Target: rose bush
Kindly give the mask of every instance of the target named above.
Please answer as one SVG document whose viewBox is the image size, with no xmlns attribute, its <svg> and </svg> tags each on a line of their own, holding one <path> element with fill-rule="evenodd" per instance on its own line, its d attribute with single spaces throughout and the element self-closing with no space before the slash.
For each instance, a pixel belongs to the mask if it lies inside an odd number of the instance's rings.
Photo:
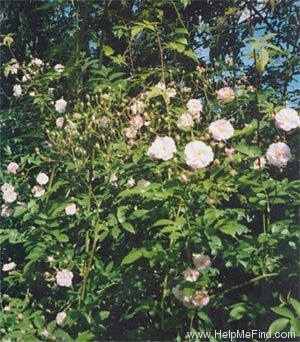
<svg viewBox="0 0 300 342">
<path fill-rule="evenodd" d="M 169 4 L 163 1 L 154 12 L 148 8 L 138 7 L 133 20 L 125 24 L 119 18 L 111 30 L 129 44 L 121 56 L 106 42 L 99 44 L 100 58 L 77 51 L 64 65 L 61 59 L 53 58 L 59 47 L 54 47 L 49 57 L 27 56 L 23 61 L 14 55 L 13 37 L 2 42 L 12 55 L 3 70 L 9 84 L 8 101 L 1 123 L 4 129 L 3 148 L 1 227 L 2 255 L 2 335 L 4 340 L 28 341 L 47 340 L 87 341 L 102 340 L 184 340 L 187 331 L 254 329 L 278 331 L 287 328 L 299 335 L 299 306 L 297 301 L 296 270 L 298 231 L 297 220 L 298 182 L 295 176 L 299 119 L 295 102 L 286 103 L 268 83 L 268 67 L 278 58 L 289 58 L 288 54 L 272 44 L 272 34 L 256 39 L 248 31 L 248 60 L 239 60 L 236 47 L 233 65 L 221 59 L 204 62 L 190 47 L 190 37 L 178 9 L 184 10 L 188 2 L 172 2 L 172 9 L 177 19 L 164 22 L 163 18 Z M 136 65 L 130 49 L 139 47 L 142 41 L 156 49 L 159 57 L 158 66 Z M 278 298 L 286 305 L 293 305 L 297 313 L 288 313 L 289 320 L 271 325 L 276 317 L 269 308 L 278 304 Z M 224 29 L 223 24 L 232 20 L 239 29 L 239 12 L 226 5 L 215 29 Z M 74 37 L 78 50 L 82 38 L 77 21 Z M 178 37 L 173 42 L 164 29 L 173 31 Z M 109 6 L 108 2 L 100 11 L 106 19 Z M 252 63 L 247 72 L 240 69 L 241 65 L 248 64 Z M 271 15 L 272 9 L 270 3 L 264 10 Z M 74 18 L 80 14 L 74 6 Z M 281 314 L 283 310 L 273 309 L 274 313 Z"/>
</svg>

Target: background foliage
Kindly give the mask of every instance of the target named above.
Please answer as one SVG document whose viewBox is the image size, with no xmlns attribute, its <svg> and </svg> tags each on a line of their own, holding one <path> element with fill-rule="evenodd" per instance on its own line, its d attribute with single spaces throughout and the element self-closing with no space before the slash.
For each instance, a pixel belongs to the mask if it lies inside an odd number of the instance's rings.
<svg viewBox="0 0 300 342">
<path fill-rule="evenodd" d="M 187 1 L 143 1 L 3 1 L 1 12 L 2 32 L 1 55 L 2 64 L 1 113 L 1 180 L 13 185 L 18 195 L 17 201 L 10 205 L 12 215 L 1 218 L 1 251 L 3 263 L 16 262 L 16 269 L 2 273 L 2 335 L 5 340 L 29 341 L 66 339 L 71 341 L 114 340 L 183 340 L 187 331 L 202 331 L 248 329 L 295 331 L 299 337 L 298 268 L 298 154 L 297 131 L 285 132 L 275 127 L 272 116 L 285 106 L 297 109 L 299 102 L 296 78 L 299 72 L 299 15 L 296 1 Z M 202 140 L 214 149 L 215 159 L 210 166 L 196 171 L 186 165 L 183 149 L 193 139 Z M 265 154 L 269 144 L 284 141 L 291 149 L 292 157 L 285 167 L 266 166 L 255 170 L 252 162 Z M 155 136 L 173 136 L 178 152 L 172 160 L 160 161 L 149 159 L 147 152 Z M 210 303 L 201 309 L 189 310 L 174 297 L 171 290 L 180 283 L 187 295 L 200 287 L 210 295 Z M 194 283 L 185 282 L 181 273 L 192 264 L 193 253 L 209 255 L 213 265 Z M 185 131 L 177 126 L 178 117 L 185 112 L 188 99 L 201 99 L 203 110 L 193 129 Z M 234 137 L 224 142 L 215 143 L 206 130 L 210 123 L 220 118 L 229 119 L 235 129 Z M 132 123 L 132 104 L 143 100 L 144 126 L 138 129 L 135 137 L 128 138 L 125 131 Z M 69 269 L 74 275 L 72 287 L 58 287 L 55 278 L 58 270 Z M 50 177 L 42 197 L 33 197 L 32 190 L 41 171 Z M 215 94 L 222 87 L 233 87 L 235 95 L 234 100 L 222 101 Z M 68 102 L 65 113 L 58 113 L 54 105 L 61 97 Z M 177 92 L 174 98 L 156 86 L 159 81 Z M 20 164 L 17 174 L 9 174 L 5 168 L 11 161 Z M 63 327 L 57 324 L 56 316 L 60 312 L 67 312 Z M 76 215 L 66 215 L 65 207 L 76 203 Z M 17 83 L 22 87 L 22 96 L 12 96 Z M 55 120 L 64 116 L 64 127 L 58 127 Z M 58 63 L 65 67 L 62 73 L 53 70 Z M 225 148 L 234 148 L 232 156 L 227 155 Z M 17 62 L 19 66 L 16 74 L 12 68 Z M 147 180 L 150 184 L 145 186 L 138 180 Z M 43 65 L 37 65 L 35 58 L 41 59 Z M 22 81 L 24 75 L 31 79 Z M 134 178 L 135 184 L 127 183 Z"/>
</svg>

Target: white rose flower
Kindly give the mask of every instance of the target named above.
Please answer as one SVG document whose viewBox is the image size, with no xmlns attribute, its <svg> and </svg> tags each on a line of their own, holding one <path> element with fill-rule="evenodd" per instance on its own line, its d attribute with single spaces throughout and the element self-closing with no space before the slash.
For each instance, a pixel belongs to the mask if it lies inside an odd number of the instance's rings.
<svg viewBox="0 0 300 342">
<path fill-rule="evenodd" d="M 207 270 L 211 265 L 211 261 L 209 256 L 205 255 L 197 254 L 193 254 L 193 261 L 195 266 L 197 270 Z"/>
<path fill-rule="evenodd" d="M 20 65 L 17 63 L 13 63 L 15 64 L 11 65 L 11 73 L 13 74 L 17 74 L 18 72 L 19 67 L 20 69 Z"/>
<path fill-rule="evenodd" d="M 17 193 L 14 191 L 8 191 L 3 193 L 3 200 L 7 203 L 14 203 L 12 202 L 16 201 L 17 197 Z"/>
<path fill-rule="evenodd" d="M 291 156 L 290 148 L 284 143 L 282 142 L 277 142 L 279 143 L 274 143 L 270 145 L 267 151 L 266 156 L 269 163 L 275 166 L 283 166 L 287 163 Z"/>
<path fill-rule="evenodd" d="M 177 151 L 176 146 L 174 140 L 170 137 L 167 136 L 163 137 L 157 137 L 148 150 L 147 155 L 152 158 L 160 159 L 165 161 L 169 160 L 173 158 L 173 154 Z"/>
<path fill-rule="evenodd" d="M 65 67 L 61 64 L 57 64 L 54 66 L 54 70 L 57 72 L 62 73 L 64 71 Z"/>
<path fill-rule="evenodd" d="M 134 115 L 143 113 L 144 109 L 144 103 L 145 102 L 137 100 L 139 101 L 135 101 L 131 107 L 130 108 L 132 112 Z"/>
<path fill-rule="evenodd" d="M 12 263 L 4 264 L 3 263 L 2 271 L 10 271 L 12 270 L 17 266 L 15 262 L 10 262 Z"/>
<path fill-rule="evenodd" d="M 218 141 L 225 140 L 226 140 L 232 137 L 234 133 L 234 129 L 230 122 L 224 119 L 220 119 L 210 124 L 208 128 L 214 139 Z"/>
<path fill-rule="evenodd" d="M 175 97 L 176 95 L 177 94 L 175 89 L 173 88 L 167 88 L 166 93 L 169 98 Z"/>
<path fill-rule="evenodd" d="M 105 116 L 103 117 L 102 117 L 98 120 L 99 124 L 100 127 L 105 128 L 107 127 L 109 123 L 109 119 Z"/>
<path fill-rule="evenodd" d="M 19 165 L 17 163 L 13 162 L 11 162 L 7 167 L 7 169 L 8 173 L 12 174 L 16 174 L 18 169 L 19 169 Z"/>
<path fill-rule="evenodd" d="M 12 215 L 13 211 L 6 203 L 2 205 L 1 208 L 1 216 L 4 217 L 10 217 Z"/>
<path fill-rule="evenodd" d="M 37 177 L 36 178 L 37 183 L 40 185 L 44 185 L 48 183 L 49 179 L 49 177 L 44 173 L 39 173 Z"/>
<path fill-rule="evenodd" d="M 135 137 L 137 133 L 137 129 L 132 126 L 131 126 L 127 128 L 125 132 L 126 137 L 130 139 L 132 138 L 136 138 Z"/>
<path fill-rule="evenodd" d="M 262 168 L 266 165 L 266 159 L 264 157 L 260 157 L 256 159 L 253 164 L 253 168 L 256 170 Z"/>
<path fill-rule="evenodd" d="M 32 64 L 36 65 L 36 66 L 40 67 L 44 65 L 44 63 L 41 59 L 37 58 L 33 58 L 35 59 L 32 59 Z"/>
<path fill-rule="evenodd" d="M 66 269 L 64 269 L 62 270 L 57 272 L 56 279 L 58 285 L 64 287 L 69 287 L 72 285 L 73 273 L 70 271 Z"/>
<path fill-rule="evenodd" d="M 199 271 L 191 268 L 190 267 L 188 268 L 182 273 L 185 279 L 186 280 L 190 282 L 194 282 L 197 281 L 197 280 L 199 276 Z"/>
<path fill-rule="evenodd" d="M 76 214 L 77 210 L 76 204 L 73 203 L 71 204 L 66 207 L 65 206 L 65 211 L 66 215 L 71 216 Z"/>
<path fill-rule="evenodd" d="M 198 169 L 203 168 L 207 166 L 212 162 L 214 158 L 214 154 L 210 146 L 207 145 L 201 141 L 194 141 L 187 144 L 184 151 L 186 163 L 190 166 L 195 169 Z"/>
<path fill-rule="evenodd" d="M 55 110 L 59 113 L 64 113 L 66 109 L 67 103 L 68 102 L 63 99 L 60 99 L 56 101 L 55 104 Z"/>
<path fill-rule="evenodd" d="M 289 108 L 282 108 L 275 116 L 275 126 L 285 131 L 289 131 L 296 128 L 300 125 L 300 119 L 297 112 L 293 109 Z"/>
<path fill-rule="evenodd" d="M 64 123 L 64 117 L 58 117 L 56 120 L 56 126 L 59 127 L 63 127 Z"/>
<path fill-rule="evenodd" d="M 186 113 L 187 114 L 182 114 L 179 118 L 177 124 L 177 126 L 181 129 L 186 131 L 191 129 L 194 125 L 193 117 L 190 114 Z"/>
<path fill-rule="evenodd" d="M 4 194 L 6 192 L 10 192 L 14 191 L 14 187 L 10 184 L 9 183 L 5 183 L 1 186 L 1 190 Z"/>
<path fill-rule="evenodd" d="M 16 85 L 13 86 L 13 96 L 18 97 L 20 97 L 22 94 L 22 90 L 21 86 L 16 84 Z"/>
<path fill-rule="evenodd" d="M 127 182 L 127 184 L 129 187 L 133 187 L 135 185 L 135 181 L 134 178 L 130 177 Z"/>
<path fill-rule="evenodd" d="M 28 74 L 24 74 L 22 77 L 22 82 L 26 82 L 30 80 L 31 79 L 29 75 Z"/>
<path fill-rule="evenodd" d="M 42 196 L 45 192 L 45 190 L 42 186 L 38 185 L 36 185 L 32 188 L 31 192 L 33 193 L 34 197 L 38 197 L 37 198 Z"/>
<path fill-rule="evenodd" d="M 64 325 L 64 321 L 66 317 L 67 316 L 65 312 L 59 312 L 56 316 L 56 321 L 57 325 L 62 326 Z"/>
<path fill-rule="evenodd" d="M 189 112 L 193 115 L 194 118 L 199 118 L 200 116 L 200 112 L 202 111 L 203 107 L 203 106 L 200 100 L 196 99 L 190 99 L 187 104 L 187 108 Z"/>
<path fill-rule="evenodd" d="M 132 117 L 130 121 L 131 126 L 137 129 L 142 127 L 144 123 L 143 120 L 143 118 L 139 115 L 135 115 L 137 116 Z"/>
<path fill-rule="evenodd" d="M 235 96 L 234 91 L 231 87 L 226 87 L 219 89 L 217 92 L 217 99 L 224 100 L 230 100 L 234 99 Z"/>
<path fill-rule="evenodd" d="M 142 179 L 137 182 L 137 186 L 146 187 L 148 187 L 151 183 L 148 181 L 144 179 Z"/>
</svg>

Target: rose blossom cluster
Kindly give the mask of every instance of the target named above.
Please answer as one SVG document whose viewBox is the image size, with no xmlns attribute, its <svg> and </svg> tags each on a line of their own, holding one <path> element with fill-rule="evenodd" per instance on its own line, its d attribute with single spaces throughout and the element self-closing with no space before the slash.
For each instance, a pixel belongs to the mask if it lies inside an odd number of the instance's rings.
<svg viewBox="0 0 300 342">
<path fill-rule="evenodd" d="M 12 203 L 17 200 L 17 193 L 16 193 L 14 188 L 11 184 L 7 183 L 4 183 L 1 188 L 2 193 L 2 197 L 5 203 L 5 204 Z"/>
<path fill-rule="evenodd" d="M 136 100 L 130 107 L 130 109 L 133 115 L 130 120 L 130 126 L 126 128 L 125 133 L 126 137 L 130 139 L 132 139 L 136 137 L 138 130 L 142 128 L 143 126 L 147 126 L 150 124 L 148 115 L 149 114 L 145 113 L 144 114 L 145 106 L 144 102 L 140 100 Z"/>
<path fill-rule="evenodd" d="M 177 299 L 182 302 L 183 305 L 190 309 L 202 308 L 204 306 L 208 304 L 209 300 L 209 296 L 205 291 L 199 290 L 195 291 L 192 295 L 186 295 L 179 284 L 172 289 L 172 292 Z M 199 276 L 201 271 L 204 271 L 210 268 L 211 264 L 211 260 L 210 260 L 209 256 L 200 254 L 193 254 L 193 261 L 195 268 L 191 268 L 189 267 L 182 273 L 186 281 L 192 282 L 196 282 Z"/>
<path fill-rule="evenodd" d="M 45 192 L 45 190 L 43 186 L 47 184 L 49 180 L 49 177 L 44 173 L 39 173 L 37 177 L 36 176 L 36 180 L 38 184 L 34 186 L 33 187 L 31 191 L 33 193 L 34 197 L 41 197 Z"/>
</svg>

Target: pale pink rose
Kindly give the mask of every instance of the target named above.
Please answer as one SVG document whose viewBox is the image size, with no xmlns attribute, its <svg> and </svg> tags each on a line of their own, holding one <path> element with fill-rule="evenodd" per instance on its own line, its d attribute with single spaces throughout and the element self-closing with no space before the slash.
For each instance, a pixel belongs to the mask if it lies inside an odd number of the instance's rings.
<svg viewBox="0 0 300 342">
<path fill-rule="evenodd" d="M 65 287 L 69 287 L 72 285 L 73 273 L 70 271 L 66 269 L 64 269 L 62 270 L 57 272 L 56 279 L 58 285 L 61 286 Z"/>
<path fill-rule="evenodd" d="M 66 215 L 71 216 L 76 214 L 77 210 L 76 204 L 73 203 L 71 204 L 66 207 L 65 206 L 65 211 Z"/>
<path fill-rule="evenodd" d="M 40 173 L 36 178 L 37 183 L 40 185 L 44 185 L 48 183 L 49 179 L 49 177 L 44 173 Z"/>
<path fill-rule="evenodd" d="M 218 141 L 225 140 L 226 140 L 232 137 L 234 133 L 234 129 L 230 122 L 224 119 L 220 119 L 210 124 L 208 128 L 214 139 Z"/>
<path fill-rule="evenodd" d="M 229 173 L 231 174 L 229 175 L 235 176 L 239 173 L 234 169 L 231 169 Z"/>
<path fill-rule="evenodd" d="M 4 183 L 1 187 L 1 189 L 3 193 L 7 192 L 11 192 L 14 191 L 14 187 L 10 184 L 8 183 Z"/>
<path fill-rule="evenodd" d="M 137 129 L 132 126 L 131 126 L 127 128 L 125 132 L 126 137 L 130 139 L 135 138 L 135 137 L 137 133 Z"/>
<path fill-rule="evenodd" d="M 176 96 L 176 90 L 173 88 L 166 88 L 166 87 L 165 83 L 161 82 L 159 82 L 155 87 L 159 89 L 166 94 L 168 98 L 171 98 Z"/>
<path fill-rule="evenodd" d="M 267 151 L 266 156 L 269 163 L 275 166 L 281 166 L 286 165 L 291 156 L 290 148 L 284 143 L 282 142 L 277 142 L 279 143 L 274 143 L 270 145 Z"/>
<path fill-rule="evenodd" d="M 12 202 L 16 201 L 17 197 L 17 193 L 14 191 L 7 191 L 3 193 L 3 200 L 7 203 L 14 203 Z"/>
<path fill-rule="evenodd" d="M 197 280 L 199 276 L 199 272 L 196 270 L 189 267 L 190 268 L 188 268 L 182 273 L 185 279 L 186 280 L 190 282 L 194 282 L 197 281 Z"/>
<path fill-rule="evenodd" d="M 13 96 L 18 97 L 20 97 L 22 94 L 22 89 L 20 85 L 14 85 L 13 90 Z"/>
<path fill-rule="evenodd" d="M 256 170 L 262 168 L 266 165 L 266 159 L 264 157 L 260 157 L 256 159 L 253 164 L 253 168 Z"/>
<path fill-rule="evenodd" d="M 144 179 L 142 179 L 137 182 L 137 186 L 146 187 L 150 185 L 151 183 L 148 181 Z"/>
<path fill-rule="evenodd" d="M 186 145 L 184 152 L 185 156 L 186 163 L 190 166 L 195 169 L 198 169 L 203 168 L 207 166 L 212 162 L 214 158 L 214 154 L 210 146 L 207 145 L 201 141 L 192 141 Z"/>
<path fill-rule="evenodd" d="M 197 270 L 201 270 L 201 271 L 209 269 L 211 265 L 211 261 L 209 256 L 200 254 L 193 254 L 193 261 L 195 266 Z"/>
<path fill-rule="evenodd" d="M 195 307 L 200 308 L 201 308 L 209 303 L 209 297 L 205 292 L 201 291 L 196 291 L 192 297 L 192 302 Z"/>
<path fill-rule="evenodd" d="M 57 64 L 54 66 L 54 70 L 57 72 L 62 73 L 64 71 L 65 67 L 61 64 Z"/>
<path fill-rule="evenodd" d="M 64 113 L 66 109 L 67 103 L 68 102 L 63 99 L 60 99 L 56 101 L 55 104 L 55 110 L 59 113 Z"/>
<path fill-rule="evenodd" d="M 225 61 L 225 62 L 227 65 L 231 65 L 232 64 L 232 60 L 230 58 L 226 58 Z"/>
<path fill-rule="evenodd" d="M 45 189 L 43 187 L 39 185 L 35 185 L 32 189 L 31 192 L 33 193 L 34 197 L 40 197 L 45 193 Z"/>
<path fill-rule="evenodd" d="M 62 326 L 64 325 L 64 323 L 66 316 L 67 316 L 65 312 L 59 312 L 56 316 L 56 321 L 57 325 Z"/>
<path fill-rule="evenodd" d="M 225 153 L 227 157 L 231 157 L 233 154 L 235 150 L 232 148 L 225 148 Z"/>
<path fill-rule="evenodd" d="M 129 187 L 133 187 L 135 185 L 135 181 L 134 178 L 130 177 L 127 182 L 127 184 Z"/>
<path fill-rule="evenodd" d="M 199 118 L 200 116 L 200 112 L 202 111 L 203 107 L 203 106 L 200 100 L 196 99 L 190 99 L 187 103 L 187 107 L 189 112 L 193 115 L 194 118 Z"/>
<path fill-rule="evenodd" d="M 193 117 L 190 114 L 186 113 L 181 115 L 180 116 L 178 120 L 177 125 L 180 129 L 181 129 L 186 131 L 191 129 L 194 125 Z"/>
<path fill-rule="evenodd" d="M 48 258 L 47 256 L 47 261 L 51 263 L 52 262 L 54 261 L 54 257 L 53 256 L 49 256 Z"/>
<path fill-rule="evenodd" d="M 234 91 L 231 87 L 226 87 L 219 89 L 217 92 L 217 99 L 224 100 L 230 100 L 234 99 L 235 96 Z"/>
<path fill-rule="evenodd" d="M 40 67 L 44 65 L 44 63 L 41 59 L 37 58 L 33 58 L 35 59 L 32 59 L 32 64 L 36 65 L 36 66 Z"/>
<path fill-rule="evenodd" d="M 142 127 L 144 123 L 143 120 L 143 118 L 139 115 L 135 115 L 137 116 L 132 117 L 130 121 L 131 126 L 137 129 Z"/>
<path fill-rule="evenodd" d="M 161 137 L 157 136 L 155 140 L 152 144 L 148 150 L 147 155 L 152 158 L 160 159 L 165 161 L 169 160 L 173 158 L 173 154 L 177 151 L 175 143 L 173 139 L 173 138 L 167 136 L 163 137 Z"/>
<path fill-rule="evenodd" d="M 135 101 L 133 105 L 130 108 L 132 112 L 134 115 L 143 113 L 144 109 L 144 102 L 137 100 L 139 101 Z"/>
<path fill-rule="evenodd" d="M 12 263 L 4 264 L 3 263 L 2 271 L 10 271 L 12 270 L 17 266 L 15 262 L 10 262 Z"/>
<path fill-rule="evenodd" d="M 19 169 L 19 165 L 17 163 L 13 162 L 11 162 L 7 167 L 7 169 L 8 173 L 12 174 L 16 174 L 18 169 Z"/>
<path fill-rule="evenodd" d="M 56 126 L 59 127 L 63 127 L 64 123 L 64 119 L 65 121 L 64 117 L 58 117 L 56 120 Z"/>
<path fill-rule="evenodd" d="M 7 305 L 3 307 L 3 311 L 6 312 L 10 312 L 11 308 L 10 310 L 10 307 Z"/>
<path fill-rule="evenodd" d="M 282 108 L 275 116 L 275 126 L 285 131 L 289 131 L 296 128 L 300 125 L 300 119 L 297 112 L 293 109 L 289 108 Z"/>
<path fill-rule="evenodd" d="M 12 215 L 13 211 L 5 202 L 1 207 L 1 216 L 4 217 L 10 217 Z"/>
</svg>

